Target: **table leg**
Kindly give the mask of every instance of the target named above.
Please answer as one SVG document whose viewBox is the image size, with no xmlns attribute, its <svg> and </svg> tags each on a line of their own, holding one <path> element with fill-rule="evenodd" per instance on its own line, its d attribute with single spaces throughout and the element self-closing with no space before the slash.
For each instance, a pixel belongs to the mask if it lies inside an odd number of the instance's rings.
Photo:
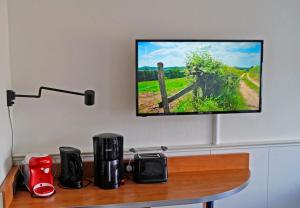
<svg viewBox="0 0 300 208">
<path fill-rule="evenodd" d="M 214 201 L 211 201 L 203 203 L 203 208 L 214 208 Z"/>
</svg>

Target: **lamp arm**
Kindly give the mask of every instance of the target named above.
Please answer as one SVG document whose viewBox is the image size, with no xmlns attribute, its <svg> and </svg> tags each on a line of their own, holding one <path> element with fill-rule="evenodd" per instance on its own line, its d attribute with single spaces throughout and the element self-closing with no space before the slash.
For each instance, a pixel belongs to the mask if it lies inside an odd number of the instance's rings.
<svg viewBox="0 0 300 208">
<path fill-rule="evenodd" d="M 59 92 L 72 94 L 84 96 L 86 94 L 72 91 L 57 89 L 58 88 L 43 87 L 43 86 L 39 88 L 39 90 L 38 95 L 29 95 L 19 94 L 15 94 L 15 97 L 25 97 L 36 98 L 40 98 L 42 93 L 42 90 L 47 90 Z"/>
<path fill-rule="evenodd" d="M 47 90 L 59 92 L 64 93 L 72 94 L 77 95 L 84 96 L 84 100 L 86 105 L 94 105 L 95 93 L 93 90 L 87 90 L 83 93 L 71 91 L 54 88 L 47 87 L 43 87 L 43 86 L 39 88 L 38 95 L 33 95 L 17 94 L 12 90 L 7 90 L 7 106 L 12 106 L 16 97 L 36 98 L 40 98 L 42 94 L 42 90 Z"/>
</svg>

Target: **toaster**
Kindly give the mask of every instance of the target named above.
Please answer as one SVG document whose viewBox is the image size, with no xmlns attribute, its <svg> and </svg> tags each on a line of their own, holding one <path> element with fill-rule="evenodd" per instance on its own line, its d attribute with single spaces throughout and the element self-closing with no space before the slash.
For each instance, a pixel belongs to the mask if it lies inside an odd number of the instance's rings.
<svg viewBox="0 0 300 208">
<path fill-rule="evenodd" d="M 167 161 L 167 157 L 162 153 L 144 153 L 140 154 L 135 154 L 134 157 L 133 176 L 133 180 L 137 183 L 156 183 L 167 182 L 168 178 Z"/>
</svg>

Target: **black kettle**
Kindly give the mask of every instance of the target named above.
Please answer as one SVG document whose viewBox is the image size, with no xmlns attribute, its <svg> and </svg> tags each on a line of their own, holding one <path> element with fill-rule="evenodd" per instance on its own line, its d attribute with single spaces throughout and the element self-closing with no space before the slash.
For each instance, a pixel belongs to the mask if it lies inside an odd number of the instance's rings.
<svg viewBox="0 0 300 208">
<path fill-rule="evenodd" d="M 59 180 L 60 185 L 66 188 L 74 188 L 74 189 L 78 188 L 82 188 L 83 186 L 82 179 L 83 181 L 83 167 L 80 150 L 72 147 L 59 147 L 61 162 L 61 170 Z"/>
</svg>

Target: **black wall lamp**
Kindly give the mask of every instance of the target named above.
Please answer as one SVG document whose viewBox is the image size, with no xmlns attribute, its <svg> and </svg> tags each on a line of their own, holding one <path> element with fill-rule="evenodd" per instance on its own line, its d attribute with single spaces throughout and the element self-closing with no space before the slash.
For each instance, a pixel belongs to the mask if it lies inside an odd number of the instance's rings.
<svg viewBox="0 0 300 208">
<path fill-rule="evenodd" d="M 7 106 L 9 107 L 13 105 L 16 98 L 16 97 L 35 98 L 40 98 L 42 93 L 42 90 L 47 90 L 59 92 L 64 93 L 72 94 L 77 95 L 84 96 L 84 103 L 89 106 L 94 105 L 95 99 L 95 92 L 92 90 L 87 90 L 83 93 L 71 91 L 64 90 L 53 88 L 47 87 L 43 87 L 43 86 L 39 88 L 39 90 L 38 95 L 27 95 L 17 94 L 12 90 L 7 90 Z"/>
</svg>

